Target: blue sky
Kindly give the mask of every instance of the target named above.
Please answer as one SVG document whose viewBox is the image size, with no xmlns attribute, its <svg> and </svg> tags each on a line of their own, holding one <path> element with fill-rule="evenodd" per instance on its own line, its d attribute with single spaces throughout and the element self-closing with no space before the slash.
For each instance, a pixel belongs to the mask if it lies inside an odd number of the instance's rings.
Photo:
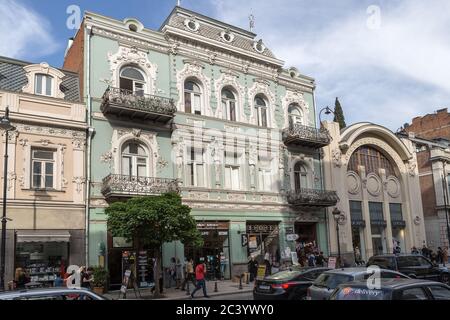
<svg viewBox="0 0 450 320">
<path fill-rule="evenodd" d="M 304 74 L 314 77 L 317 83 L 316 98 L 318 108 L 333 104 L 336 96 L 340 97 L 348 124 L 361 121 L 375 122 L 395 130 L 416 116 L 431 113 L 440 108 L 447 107 L 450 100 L 450 38 L 447 33 L 450 28 L 450 2 L 446 0 L 339 0 L 274 0 L 270 1 L 252 0 L 182 0 L 182 6 L 237 26 L 248 28 L 248 15 L 252 12 L 255 17 L 256 33 L 279 59 L 286 61 L 286 67 L 295 66 Z M 129 0 L 125 1 L 111 0 L 82 1 L 50 0 L 1 0 L 0 5 L 0 55 L 36 62 L 46 61 L 55 66 L 61 66 L 67 41 L 76 31 L 66 28 L 67 8 L 71 5 L 78 5 L 82 11 L 87 10 L 122 20 L 126 17 L 136 17 L 148 28 L 157 29 L 176 4 L 176 0 Z"/>
</svg>

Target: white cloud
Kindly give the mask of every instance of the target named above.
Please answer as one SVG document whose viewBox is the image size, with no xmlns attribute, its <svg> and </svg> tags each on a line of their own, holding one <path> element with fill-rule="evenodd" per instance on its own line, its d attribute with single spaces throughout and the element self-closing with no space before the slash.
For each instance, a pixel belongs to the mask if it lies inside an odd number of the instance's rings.
<svg viewBox="0 0 450 320">
<path fill-rule="evenodd" d="M 415 116 L 432 112 L 450 101 L 450 43 L 448 33 L 450 22 L 448 15 L 450 11 L 450 2 L 445 0 L 423 1 L 418 0 L 386 1 L 378 1 L 381 11 L 381 22 L 379 30 L 371 30 L 366 26 L 369 15 L 366 11 L 373 1 L 358 1 L 334 2 L 321 0 L 311 1 L 303 0 L 255 1 L 222 0 L 213 2 L 214 16 L 221 20 L 247 28 L 248 18 L 251 9 L 256 17 L 256 31 L 278 58 L 286 61 L 287 66 L 294 65 L 304 73 L 315 78 L 318 84 L 316 93 L 318 108 L 333 104 L 335 96 L 339 96 L 349 123 L 361 121 L 370 121 L 385 125 L 394 130 Z"/>
<path fill-rule="evenodd" d="M 53 38 L 50 30 L 51 26 L 47 20 L 34 11 L 18 1 L 6 0 L 0 1 L 0 55 L 22 59 L 25 57 L 32 58 L 43 56 L 54 53 L 59 47 L 55 39 Z"/>
</svg>

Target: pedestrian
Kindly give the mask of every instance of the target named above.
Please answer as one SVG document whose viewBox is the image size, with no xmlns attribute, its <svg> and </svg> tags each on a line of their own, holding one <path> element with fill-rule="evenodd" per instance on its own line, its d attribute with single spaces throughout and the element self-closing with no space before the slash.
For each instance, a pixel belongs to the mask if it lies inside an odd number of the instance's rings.
<svg viewBox="0 0 450 320">
<path fill-rule="evenodd" d="M 356 246 L 354 250 L 355 257 L 355 261 L 357 265 L 360 265 L 361 263 L 361 254 L 360 250 L 358 246 Z"/>
<path fill-rule="evenodd" d="M 178 257 L 176 260 L 175 270 L 176 274 L 176 289 L 180 289 L 180 287 L 184 277 L 183 269 L 183 265 Z"/>
<path fill-rule="evenodd" d="M 81 287 L 85 288 L 90 289 L 92 288 L 93 276 L 93 269 L 94 268 L 90 267 L 86 270 L 83 269 L 83 271 L 82 273 L 80 272 Z M 86 267 L 82 267 L 84 268 Z"/>
<path fill-rule="evenodd" d="M 194 294 L 199 290 L 202 288 L 203 290 L 204 297 L 209 298 L 207 294 L 206 288 L 205 275 L 206 271 L 205 268 L 205 264 L 201 262 L 199 262 L 195 268 L 196 284 L 197 282 L 196 287 L 192 293 L 191 294 L 191 298 L 194 298 Z"/>
<path fill-rule="evenodd" d="M 19 267 L 20 268 L 16 268 L 15 273 L 14 283 L 16 289 L 25 289 L 25 284 L 29 282 L 26 274 L 23 269 Z"/>
<path fill-rule="evenodd" d="M 221 280 L 224 280 L 225 270 L 227 263 L 227 259 L 223 251 L 222 253 L 221 251 L 220 256 L 220 268 L 221 276 Z"/>
<path fill-rule="evenodd" d="M 196 286 L 195 277 L 194 267 L 194 263 L 192 258 L 191 258 L 187 260 L 186 265 L 186 276 L 183 281 L 181 290 L 185 290 L 186 285 L 188 281 L 191 281 L 194 287 Z"/>
<path fill-rule="evenodd" d="M 174 282 L 176 283 L 176 261 L 175 257 L 172 257 L 170 261 L 169 268 L 168 266 L 169 282 L 168 286 L 169 288 L 172 286 L 171 283 Z"/>
<path fill-rule="evenodd" d="M 264 259 L 264 263 L 266 268 L 265 272 L 265 276 L 271 275 L 272 273 L 272 267 L 270 261 L 270 254 L 267 252 L 265 255 Z"/>
<path fill-rule="evenodd" d="M 308 260 L 308 266 L 311 267 L 315 267 L 316 265 L 316 258 L 314 254 L 314 253 L 311 252 L 309 255 Z"/>
<path fill-rule="evenodd" d="M 326 261 L 326 259 L 323 252 L 322 251 L 317 255 L 316 260 L 316 265 L 323 267 L 325 267 Z"/>
<path fill-rule="evenodd" d="M 442 254 L 443 264 L 444 268 L 448 262 L 448 247 L 444 247 Z"/>
<path fill-rule="evenodd" d="M 252 282 L 256 279 L 258 267 L 258 262 L 256 261 L 254 256 L 251 256 L 251 259 L 248 264 L 248 270 L 250 274 L 250 282 Z"/>
<path fill-rule="evenodd" d="M 419 254 L 419 253 L 418 249 L 414 246 L 413 248 L 412 246 L 411 253 L 412 254 Z"/>
<path fill-rule="evenodd" d="M 424 243 L 423 245 L 422 252 L 421 252 L 423 256 L 428 257 L 426 258 L 430 258 L 430 251 Z"/>
<path fill-rule="evenodd" d="M 437 262 L 438 264 L 442 264 L 443 262 L 443 258 L 442 253 L 443 255 L 443 251 L 441 247 L 438 247 L 437 256 Z"/>
</svg>

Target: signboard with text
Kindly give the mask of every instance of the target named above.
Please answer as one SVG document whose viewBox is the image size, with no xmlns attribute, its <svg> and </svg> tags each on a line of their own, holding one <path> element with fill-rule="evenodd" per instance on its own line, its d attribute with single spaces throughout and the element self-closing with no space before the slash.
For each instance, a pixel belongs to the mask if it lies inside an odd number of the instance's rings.
<svg viewBox="0 0 450 320">
<path fill-rule="evenodd" d="M 328 260 L 328 268 L 335 269 L 336 267 L 337 258 L 335 257 L 329 257 Z"/>
</svg>

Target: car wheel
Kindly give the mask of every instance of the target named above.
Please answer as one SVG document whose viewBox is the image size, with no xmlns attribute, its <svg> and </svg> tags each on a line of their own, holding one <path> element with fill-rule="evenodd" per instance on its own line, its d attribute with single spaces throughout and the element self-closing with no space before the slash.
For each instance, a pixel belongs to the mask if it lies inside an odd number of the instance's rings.
<svg viewBox="0 0 450 320">
<path fill-rule="evenodd" d="M 450 286 L 450 278 L 449 274 L 445 273 L 444 273 L 440 275 L 440 282 L 447 284 L 449 284 Z"/>
</svg>

